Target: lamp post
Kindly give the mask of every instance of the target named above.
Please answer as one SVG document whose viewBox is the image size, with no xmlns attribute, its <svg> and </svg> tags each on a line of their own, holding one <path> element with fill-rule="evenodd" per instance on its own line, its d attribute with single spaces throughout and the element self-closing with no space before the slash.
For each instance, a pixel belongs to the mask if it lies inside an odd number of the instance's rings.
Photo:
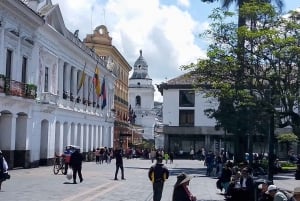
<svg viewBox="0 0 300 201">
<path fill-rule="evenodd" d="M 274 157 L 274 112 L 272 107 L 271 109 L 272 103 L 272 89 L 268 89 L 266 95 L 268 100 L 267 100 L 270 106 L 269 106 L 268 110 L 269 110 L 268 135 L 268 141 L 269 145 L 268 150 L 269 148 L 268 159 L 268 179 L 269 181 L 273 181 L 273 175 Z"/>
</svg>

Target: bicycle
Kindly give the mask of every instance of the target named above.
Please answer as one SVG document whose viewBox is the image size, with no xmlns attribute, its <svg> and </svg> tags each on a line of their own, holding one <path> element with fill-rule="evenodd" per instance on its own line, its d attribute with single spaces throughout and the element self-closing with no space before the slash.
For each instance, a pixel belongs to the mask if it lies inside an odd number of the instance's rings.
<svg viewBox="0 0 300 201">
<path fill-rule="evenodd" d="M 59 156 L 55 155 L 54 162 L 53 171 L 56 176 L 59 172 L 60 170 L 62 174 L 63 174 L 67 173 L 65 171 L 65 165 L 64 158 L 61 156 Z"/>
</svg>

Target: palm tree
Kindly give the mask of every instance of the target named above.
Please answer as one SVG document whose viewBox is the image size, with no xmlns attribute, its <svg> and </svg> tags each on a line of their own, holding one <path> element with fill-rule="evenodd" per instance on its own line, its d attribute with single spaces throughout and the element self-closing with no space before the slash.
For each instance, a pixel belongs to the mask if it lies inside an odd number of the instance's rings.
<svg viewBox="0 0 300 201">
<path fill-rule="evenodd" d="M 236 2 L 238 8 L 240 8 L 241 8 L 243 4 L 252 1 L 250 0 L 222 0 L 221 4 L 222 8 L 227 9 L 234 3 Z M 258 2 L 271 3 L 274 1 L 276 5 L 279 9 L 281 11 L 284 5 L 283 1 L 281 0 L 257 0 Z M 238 20 L 238 27 L 244 26 L 246 22 L 245 18 L 243 17 L 241 17 L 240 9 L 239 9 Z M 219 0 L 201 0 L 202 2 L 206 2 L 211 3 L 221 1 Z"/>
</svg>

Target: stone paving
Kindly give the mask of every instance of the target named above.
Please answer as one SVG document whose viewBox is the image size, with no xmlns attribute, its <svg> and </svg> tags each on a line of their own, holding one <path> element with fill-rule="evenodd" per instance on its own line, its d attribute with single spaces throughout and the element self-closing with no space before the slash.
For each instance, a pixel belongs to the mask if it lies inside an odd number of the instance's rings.
<svg viewBox="0 0 300 201">
<path fill-rule="evenodd" d="M 111 164 L 104 164 L 100 165 L 93 162 L 84 162 L 82 174 L 83 172 L 84 182 L 72 185 L 72 180 L 67 180 L 65 175 L 54 175 L 51 166 L 27 169 L 10 170 L 11 179 L 3 182 L 0 194 L 0 200 L 11 201 L 93 201 L 97 200 L 106 201 L 152 201 L 152 188 L 151 183 L 147 177 L 148 169 L 152 164 L 150 160 L 134 159 L 124 159 L 125 175 L 126 180 L 113 181 L 115 168 L 114 159 Z M 190 183 L 190 190 L 196 196 L 198 200 L 224 200 L 224 198 L 215 187 L 216 179 L 205 176 L 205 168 L 203 161 L 193 160 L 174 160 L 174 164 L 166 164 L 170 171 L 170 177 L 165 183 L 162 200 L 160 201 L 171 201 L 173 187 L 176 181 L 176 177 L 180 172 L 185 172 L 194 177 Z M 274 182 L 277 186 L 291 190 L 296 186 L 300 186 L 300 182 L 295 180 L 292 174 L 283 174 L 274 176 Z"/>
</svg>

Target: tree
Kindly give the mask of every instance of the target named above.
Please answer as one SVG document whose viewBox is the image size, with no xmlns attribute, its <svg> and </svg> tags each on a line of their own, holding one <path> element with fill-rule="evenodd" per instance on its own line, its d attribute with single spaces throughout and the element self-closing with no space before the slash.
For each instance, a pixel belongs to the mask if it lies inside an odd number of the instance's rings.
<svg viewBox="0 0 300 201">
<path fill-rule="evenodd" d="M 291 149 L 291 144 L 293 143 L 297 143 L 298 141 L 298 137 L 293 133 L 284 133 L 282 134 L 281 134 L 278 136 L 277 137 L 278 142 L 281 143 L 286 144 L 287 151 L 287 155 Z"/>
<path fill-rule="evenodd" d="M 220 102 L 220 107 L 216 110 L 207 110 L 209 116 L 216 118 L 219 125 L 226 129 L 230 129 L 236 137 L 235 152 L 240 161 L 243 159 L 243 146 L 246 131 L 249 133 L 257 130 L 261 132 L 265 132 L 269 129 L 261 125 L 266 125 L 266 120 L 273 114 L 278 120 L 278 127 L 284 127 L 287 125 L 291 125 L 295 131 L 300 128 L 300 121 L 299 116 L 295 110 L 298 105 L 300 74 L 299 65 L 300 67 L 300 40 L 299 31 L 300 26 L 297 22 L 297 13 L 292 13 L 287 17 L 283 18 L 271 4 L 258 1 L 249 1 L 248 3 L 244 3 L 239 12 L 246 20 L 246 25 L 241 27 L 231 21 L 227 20 L 236 13 L 226 11 L 216 8 L 210 16 L 212 22 L 209 30 L 200 36 L 213 40 L 209 46 L 207 54 L 208 59 L 199 59 L 197 63 L 185 66 L 182 68 L 190 70 L 197 74 L 199 83 L 210 83 L 211 89 L 207 91 L 207 96 L 211 96 L 217 98 Z M 240 45 L 238 41 L 241 36 L 244 40 L 243 55 L 243 62 L 240 62 Z M 227 122 L 225 117 L 229 110 L 235 118 L 231 118 L 232 122 Z M 227 109 L 224 109 L 223 105 L 227 105 Z M 251 118 L 251 125 L 247 122 Z M 280 105 L 282 110 L 277 110 Z M 295 132 L 298 136 L 300 132 Z"/>
</svg>

